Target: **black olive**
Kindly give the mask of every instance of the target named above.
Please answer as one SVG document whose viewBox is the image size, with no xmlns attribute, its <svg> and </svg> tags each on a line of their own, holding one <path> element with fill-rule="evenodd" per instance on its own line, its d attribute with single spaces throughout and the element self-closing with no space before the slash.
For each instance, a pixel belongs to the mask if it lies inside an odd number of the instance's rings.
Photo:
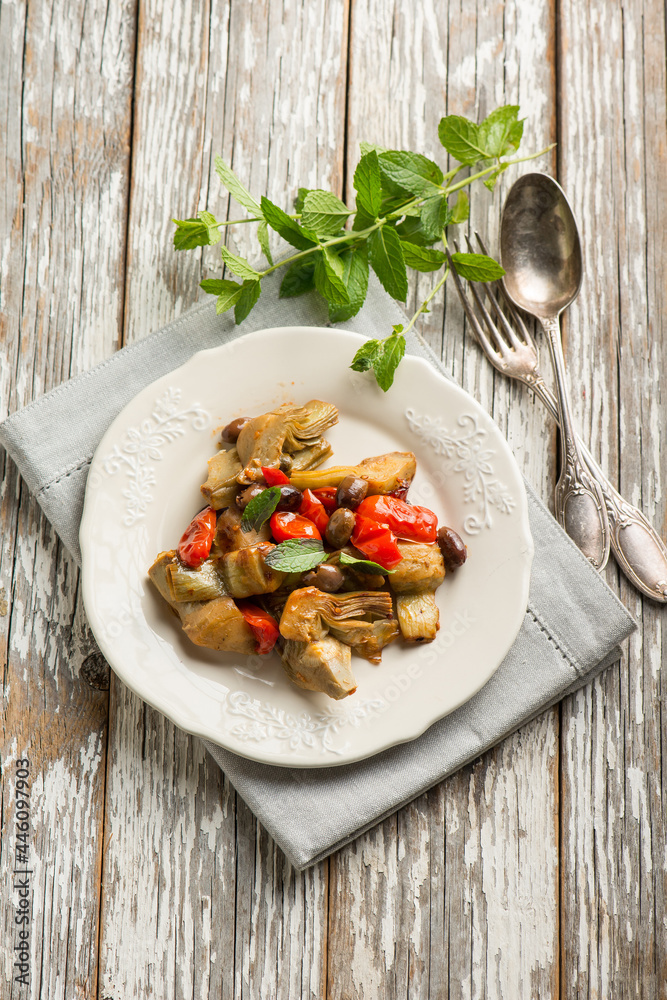
<svg viewBox="0 0 667 1000">
<path fill-rule="evenodd" d="M 310 571 L 303 576 L 302 583 L 304 587 L 313 586 L 323 591 L 332 593 L 340 589 L 344 581 L 344 576 L 340 569 L 335 565 L 323 563 L 319 565 L 316 569 Z"/>
<path fill-rule="evenodd" d="M 223 443 L 236 443 L 240 433 L 244 426 L 249 422 L 250 418 L 248 417 L 239 417 L 229 423 L 222 431 L 220 436 Z"/>
<path fill-rule="evenodd" d="M 337 507 L 356 508 L 363 500 L 366 496 L 368 491 L 368 483 L 364 480 L 353 475 L 349 475 L 342 480 L 338 487 L 336 495 L 336 501 Z"/>
<path fill-rule="evenodd" d="M 464 564 L 467 558 L 467 548 L 458 534 L 453 529 L 443 525 L 438 531 L 437 535 L 437 539 L 443 558 L 446 570 L 452 571 Z"/>
<path fill-rule="evenodd" d="M 289 475 L 292 469 L 293 463 L 292 456 L 286 453 L 282 453 L 280 457 L 279 464 L 279 468 L 284 474 Z"/>
<path fill-rule="evenodd" d="M 275 510 L 286 512 L 293 512 L 298 511 L 303 499 L 303 494 L 299 489 L 289 484 L 280 485 L 281 497 Z"/>
<path fill-rule="evenodd" d="M 237 506 L 240 510 L 245 510 L 246 507 L 251 500 L 260 493 L 264 491 L 265 487 L 258 484 L 254 484 L 247 487 L 238 494 L 235 501 Z"/>
<path fill-rule="evenodd" d="M 355 515 L 351 510 L 344 507 L 339 507 L 332 513 L 327 526 L 325 536 L 328 543 L 334 548 L 339 549 L 344 547 L 348 542 L 354 529 L 355 523 Z"/>
</svg>

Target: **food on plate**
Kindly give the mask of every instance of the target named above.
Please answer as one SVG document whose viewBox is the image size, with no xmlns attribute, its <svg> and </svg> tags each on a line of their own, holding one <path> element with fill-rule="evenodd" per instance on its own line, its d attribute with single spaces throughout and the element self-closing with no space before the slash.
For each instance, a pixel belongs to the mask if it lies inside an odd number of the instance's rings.
<svg viewBox="0 0 667 1000">
<path fill-rule="evenodd" d="M 208 477 L 200 489 L 207 504 L 189 524 L 175 549 L 160 553 L 147 573 L 158 591 L 179 618 L 185 634 L 195 644 L 222 651 L 264 655 L 276 648 L 288 677 L 301 688 L 341 699 L 357 690 L 350 657 L 353 653 L 379 664 L 384 647 L 400 638 L 411 643 L 433 641 L 440 625 L 435 593 L 448 572 L 464 563 L 468 550 L 452 527 L 438 525 L 435 513 L 408 500 L 408 492 L 417 468 L 412 452 L 393 452 L 365 458 L 356 465 L 319 468 L 333 451 L 323 435 L 339 418 L 335 405 L 312 399 L 303 406 L 286 404 L 259 416 L 234 418 L 221 432 L 222 449 L 208 461 Z"/>
</svg>

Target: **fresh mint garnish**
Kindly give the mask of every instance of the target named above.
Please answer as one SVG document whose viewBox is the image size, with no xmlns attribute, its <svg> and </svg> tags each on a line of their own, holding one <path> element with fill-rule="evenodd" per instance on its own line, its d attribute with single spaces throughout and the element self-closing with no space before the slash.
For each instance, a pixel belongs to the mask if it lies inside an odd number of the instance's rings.
<svg viewBox="0 0 667 1000">
<path fill-rule="evenodd" d="M 265 556 L 265 561 L 271 568 L 288 573 L 296 573 L 308 571 L 318 565 L 327 558 L 321 541 L 314 539 L 304 539 L 287 540 L 279 544 Z"/>
</svg>

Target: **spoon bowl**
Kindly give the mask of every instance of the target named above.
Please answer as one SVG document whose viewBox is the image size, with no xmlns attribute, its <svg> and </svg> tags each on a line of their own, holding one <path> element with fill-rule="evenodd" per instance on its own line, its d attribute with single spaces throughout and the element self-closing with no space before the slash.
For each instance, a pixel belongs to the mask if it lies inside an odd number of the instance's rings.
<svg viewBox="0 0 667 1000">
<path fill-rule="evenodd" d="M 543 174 L 532 173 L 522 176 L 513 186 L 504 205 L 500 239 L 502 264 L 507 272 L 504 281 L 506 290 L 515 304 L 529 313 L 541 319 L 560 314 L 576 297 L 580 289 L 583 275 L 581 244 L 575 219 L 564 192 L 553 179 Z"/>
<path fill-rule="evenodd" d="M 558 316 L 578 295 L 582 279 L 582 252 L 576 221 L 563 191 L 553 179 L 544 174 L 530 173 L 520 178 L 511 188 L 504 207 L 501 221 L 500 248 L 501 263 L 506 272 L 503 281 L 506 292 L 514 304 L 539 320 L 547 336 L 558 389 L 558 411 L 563 443 L 563 463 L 555 489 L 555 510 L 558 520 L 596 569 L 602 569 L 608 560 L 610 548 L 610 531 L 604 498 L 598 482 L 591 474 L 581 453 L 571 416 Z"/>
</svg>

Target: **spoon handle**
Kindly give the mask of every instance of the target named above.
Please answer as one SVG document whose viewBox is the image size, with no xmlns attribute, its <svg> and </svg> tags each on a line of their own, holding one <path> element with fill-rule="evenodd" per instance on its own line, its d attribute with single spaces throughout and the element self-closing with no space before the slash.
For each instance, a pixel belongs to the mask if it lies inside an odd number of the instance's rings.
<svg viewBox="0 0 667 1000">
<path fill-rule="evenodd" d="M 582 441 L 578 438 L 579 447 L 586 465 L 599 484 L 605 503 L 610 531 L 610 545 L 617 562 L 629 581 L 642 593 L 656 601 L 667 603 L 667 546 L 641 510 L 627 501 L 613 486 Z M 558 423 L 559 417 L 557 400 L 551 391 L 540 378 L 529 383 L 534 392 L 541 400 Z"/>
<path fill-rule="evenodd" d="M 563 444 L 563 465 L 555 489 L 555 510 L 557 519 L 596 569 L 600 570 L 607 564 L 610 548 L 610 534 L 606 505 L 598 482 L 590 473 L 580 450 L 572 421 L 565 378 L 565 365 L 562 350 L 559 321 L 557 316 L 540 320 L 547 336 L 557 385 L 559 417 Z"/>
</svg>

